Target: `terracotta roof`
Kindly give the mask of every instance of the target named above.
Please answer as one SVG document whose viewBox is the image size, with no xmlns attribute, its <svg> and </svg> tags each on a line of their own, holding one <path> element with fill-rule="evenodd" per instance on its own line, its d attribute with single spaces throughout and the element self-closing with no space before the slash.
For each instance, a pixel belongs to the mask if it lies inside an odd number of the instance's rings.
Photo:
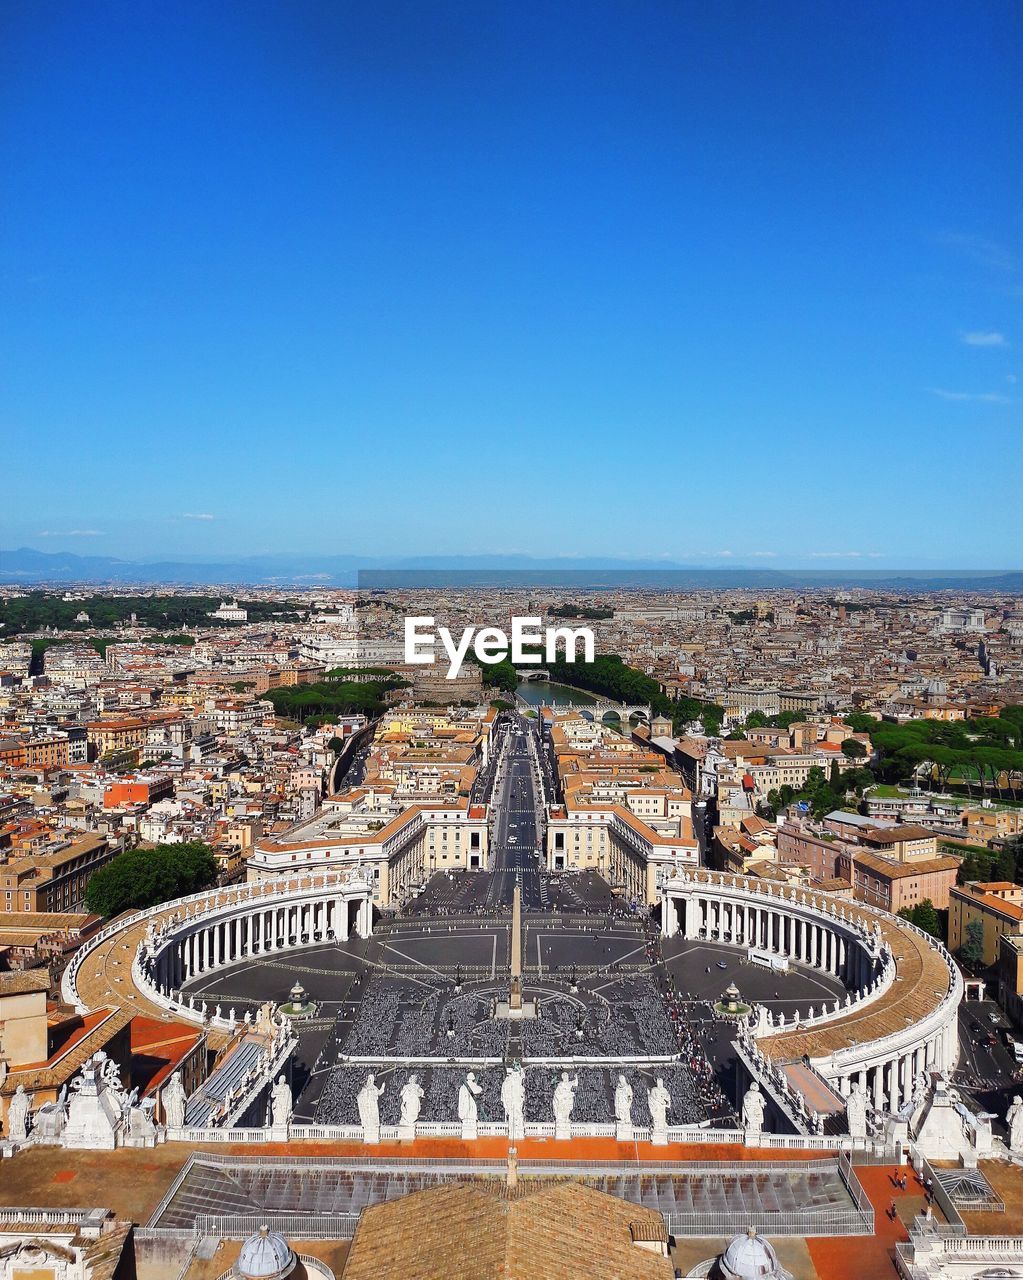
<svg viewBox="0 0 1023 1280">
<path fill-rule="evenodd" d="M 958 872 L 961 864 L 960 859 L 953 857 L 942 857 L 904 863 L 878 855 L 855 851 L 855 865 L 859 868 L 865 868 L 875 874 L 893 880 L 913 877 L 919 875 L 946 872 Z"/>
<path fill-rule="evenodd" d="M 51 984 L 49 972 L 46 968 L 13 972 L 0 973 L 0 997 L 37 992 L 48 992 Z"/>
<path fill-rule="evenodd" d="M 990 892 L 991 888 L 1006 889 L 1017 889 L 1016 885 L 987 885 L 971 883 L 964 886 L 952 886 L 949 894 L 963 900 L 974 902 L 984 910 L 989 911 L 1015 921 L 1023 921 L 1023 906 L 995 892 Z"/>
<path fill-rule="evenodd" d="M 410 1277 L 444 1276 L 446 1280 L 488 1280 L 504 1276 L 522 1280 L 576 1280 L 589 1274 L 624 1280 L 671 1280 L 674 1270 L 670 1260 L 636 1244 L 633 1240 L 664 1240 L 662 1215 L 570 1180 L 553 1181 L 524 1178 L 513 1191 L 497 1180 L 431 1188 L 363 1211 L 344 1269 L 344 1280 L 406 1280 Z"/>
<path fill-rule="evenodd" d="M 82 1032 L 63 1045 L 49 1061 L 34 1068 L 11 1071 L 0 1091 L 5 1095 L 14 1093 L 20 1083 L 31 1093 L 44 1089 L 57 1089 L 70 1080 L 97 1050 L 105 1048 L 113 1038 L 131 1022 L 132 1014 L 124 1010 L 109 1010 L 87 1016 L 83 1021 Z"/>
<path fill-rule="evenodd" d="M 872 930 L 876 921 L 880 926 L 882 938 L 892 950 L 898 980 L 882 997 L 852 1008 L 848 1014 L 807 1030 L 798 1029 L 758 1040 L 758 1046 L 766 1056 L 776 1061 L 790 1061 L 804 1057 L 820 1058 L 847 1048 L 902 1031 L 931 1012 L 947 993 L 949 980 L 947 965 L 937 950 L 920 935 L 892 917 L 879 916 L 859 910 L 847 900 L 842 904 L 847 916 L 851 915 Z"/>
<path fill-rule="evenodd" d="M 908 824 L 894 827 L 872 827 L 864 829 L 861 833 L 861 838 L 875 843 L 892 844 L 910 840 L 926 840 L 935 838 L 935 833 L 917 825 Z"/>
</svg>

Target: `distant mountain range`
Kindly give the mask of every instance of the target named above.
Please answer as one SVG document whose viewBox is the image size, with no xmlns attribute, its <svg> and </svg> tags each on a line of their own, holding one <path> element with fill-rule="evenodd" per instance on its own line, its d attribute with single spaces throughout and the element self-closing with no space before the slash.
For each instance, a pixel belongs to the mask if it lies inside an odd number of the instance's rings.
<svg viewBox="0 0 1023 1280">
<path fill-rule="evenodd" d="M 845 588 L 858 587 L 911 592 L 951 590 L 1023 594 L 1023 571 L 865 570 L 861 569 L 823 570 L 698 567 L 650 559 L 535 557 L 519 555 L 372 557 L 350 555 L 278 554 L 211 561 L 162 560 L 141 561 L 21 548 L 0 552 L 0 583 L 24 586 L 84 584 L 107 585 L 344 587 L 457 586 L 560 586 L 579 589 L 666 588 L 685 590 L 737 588 Z"/>
</svg>

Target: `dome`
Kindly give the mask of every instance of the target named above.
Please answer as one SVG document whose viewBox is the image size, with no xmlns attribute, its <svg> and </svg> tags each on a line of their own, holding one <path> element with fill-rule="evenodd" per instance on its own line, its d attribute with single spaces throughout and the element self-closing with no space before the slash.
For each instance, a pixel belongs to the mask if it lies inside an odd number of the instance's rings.
<svg viewBox="0 0 1023 1280">
<path fill-rule="evenodd" d="M 720 1270 L 728 1280 L 781 1280 L 787 1274 L 780 1266 L 773 1246 L 765 1239 L 759 1236 L 754 1228 L 750 1228 L 747 1232 L 734 1237 L 720 1258 Z"/>
<path fill-rule="evenodd" d="M 245 1280 L 278 1280 L 289 1275 L 295 1269 L 296 1259 L 284 1236 L 264 1225 L 257 1233 L 247 1238 L 243 1244 L 234 1268 L 235 1275 Z"/>
</svg>

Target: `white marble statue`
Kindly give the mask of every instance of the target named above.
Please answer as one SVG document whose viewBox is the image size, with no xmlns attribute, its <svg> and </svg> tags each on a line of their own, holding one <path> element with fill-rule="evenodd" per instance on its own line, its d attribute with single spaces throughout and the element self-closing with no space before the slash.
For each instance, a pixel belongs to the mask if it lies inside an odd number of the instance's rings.
<svg viewBox="0 0 1023 1280">
<path fill-rule="evenodd" d="M 415 1134 L 415 1126 L 420 1113 L 424 1091 L 419 1083 L 416 1075 L 412 1073 L 400 1092 L 400 1101 L 399 1136 L 405 1138 L 413 1138 Z"/>
<path fill-rule="evenodd" d="M 616 1121 L 620 1124 L 632 1125 L 633 1089 L 624 1075 L 620 1074 L 614 1096 L 614 1102 Z"/>
<path fill-rule="evenodd" d="M 665 1145 L 667 1141 L 667 1113 L 672 1101 L 671 1097 L 663 1082 L 662 1078 L 658 1077 L 653 1088 L 648 1090 L 648 1107 L 650 1112 L 652 1124 L 651 1131 L 651 1142 L 656 1145 Z"/>
<path fill-rule="evenodd" d="M 67 1120 L 67 1097 L 68 1089 L 66 1085 L 61 1088 L 57 1101 L 43 1104 L 33 1115 L 32 1131 L 36 1138 L 44 1140 L 60 1140 Z"/>
<path fill-rule="evenodd" d="M 378 1143 L 380 1139 L 379 1098 L 385 1090 L 386 1085 L 376 1086 L 374 1073 L 370 1073 L 357 1097 L 357 1105 L 363 1132 L 364 1143 Z"/>
<path fill-rule="evenodd" d="M 578 1076 L 570 1077 L 567 1071 L 563 1071 L 554 1092 L 552 1101 L 555 1124 L 555 1139 L 569 1139 L 571 1135 L 571 1114 L 574 1106 L 575 1096 L 575 1091 L 578 1087 L 579 1081 Z"/>
<path fill-rule="evenodd" d="M 30 1108 L 30 1099 L 23 1085 L 19 1084 L 8 1105 L 7 1120 L 7 1137 L 10 1142 L 25 1142 L 28 1134 L 28 1123 Z"/>
<path fill-rule="evenodd" d="M 157 1137 L 157 1132 L 153 1116 L 155 1099 L 148 1099 L 140 1105 L 134 1105 L 130 1106 L 127 1133 L 128 1139 L 132 1146 L 152 1147 L 156 1145 Z"/>
<path fill-rule="evenodd" d="M 854 1081 L 846 1103 L 846 1114 L 848 1133 L 853 1137 L 866 1137 L 867 1131 L 867 1100 L 859 1081 Z"/>
<path fill-rule="evenodd" d="M 482 1092 L 482 1088 L 477 1084 L 474 1072 L 470 1071 L 467 1075 L 466 1079 L 460 1087 L 458 1095 L 458 1118 L 461 1123 L 461 1136 L 463 1140 L 475 1140 L 477 1136 L 478 1113 L 476 1099 Z"/>
<path fill-rule="evenodd" d="M 620 1142 L 631 1142 L 634 1137 L 632 1118 L 633 1089 L 624 1075 L 619 1075 L 614 1097 L 614 1104 L 616 1120 L 616 1139 Z"/>
<path fill-rule="evenodd" d="M 271 1108 L 272 1124 L 274 1128 L 286 1128 L 290 1123 L 293 1112 L 293 1100 L 292 1089 L 285 1076 L 281 1074 L 271 1092 Z"/>
<path fill-rule="evenodd" d="M 186 1104 L 186 1095 L 180 1071 L 175 1071 L 162 1091 L 162 1100 L 167 1128 L 178 1129 L 184 1127 Z"/>
<path fill-rule="evenodd" d="M 1009 1135 L 1009 1147 L 1012 1152 L 1023 1154 L 1023 1097 L 1015 1095 L 1006 1115 L 1006 1123 Z"/>
<path fill-rule="evenodd" d="M 524 1074 L 522 1068 L 508 1067 L 501 1089 L 501 1099 L 507 1121 L 509 1139 L 514 1141 L 524 1138 L 524 1105 L 525 1101 Z"/>
<path fill-rule="evenodd" d="M 758 1084 L 755 1080 L 750 1086 L 744 1097 L 742 1107 L 742 1126 L 748 1136 L 759 1135 L 762 1130 L 765 1112 L 765 1101 Z"/>
</svg>

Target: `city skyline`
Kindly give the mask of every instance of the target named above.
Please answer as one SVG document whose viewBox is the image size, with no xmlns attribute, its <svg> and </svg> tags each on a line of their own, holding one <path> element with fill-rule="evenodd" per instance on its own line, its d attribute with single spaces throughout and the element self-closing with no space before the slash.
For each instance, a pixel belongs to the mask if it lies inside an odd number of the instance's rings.
<svg viewBox="0 0 1023 1280">
<path fill-rule="evenodd" d="M 8 357 L 0 410 L 11 475 L 0 539 L 4 546 L 145 559 L 295 553 L 587 556 L 713 564 L 1016 567 L 1021 539 L 1021 223 L 1017 164 L 1023 25 L 1011 4 L 948 6 L 789 7 L 773 15 L 663 4 L 471 10 L 448 4 L 370 9 L 308 4 L 299 12 L 242 6 L 150 8 L 132 25 L 116 7 L 9 8 L 4 14 L 0 156 L 5 172 L 0 331 Z"/>
</svg>

